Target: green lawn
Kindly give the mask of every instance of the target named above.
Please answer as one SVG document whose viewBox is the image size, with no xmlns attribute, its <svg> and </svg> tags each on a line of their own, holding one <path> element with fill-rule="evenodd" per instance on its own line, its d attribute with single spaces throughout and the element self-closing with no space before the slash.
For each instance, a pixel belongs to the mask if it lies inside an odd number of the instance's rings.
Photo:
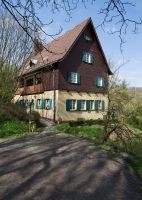
<svg viewBox="0 0 142 200">
<path fill-rule="evenodd" d="M 28 123 L 23 121 L 15 120 L 9 120 L 7 121 L 6 121 L 0 124 L 0 138 L 4 138 L 8 137 L 17 136 L 28 134 Z"/>
<path fill-rule="evenodd" d="M 64 123 L 62 124 L 56 125 L 57 130 L 61 131 L 68 134 L 72 134 L 83 138 L 90 139 L 93 141 L 95 146 L 100 148 L 106 151 L 109 155 L 113 157 L 117 157 L 122 156 L 122 152 L 125 152 L 129 154 L 131 156 L 125 159 L 129 165 L 129 168 L 141 176 L 142 176 L 142 140 L 137 139 L 133 139 L 133 141 L 127 141 L 127 147 L 120 141 L 111 141 L 109 140 L 106 142 L 103 141 L 104 133 L 103 129 L 103 125 L 96 125 L 98 124 L 92 125 L 78 125 L 72 126 L 72 123 Z"/>
</svg>

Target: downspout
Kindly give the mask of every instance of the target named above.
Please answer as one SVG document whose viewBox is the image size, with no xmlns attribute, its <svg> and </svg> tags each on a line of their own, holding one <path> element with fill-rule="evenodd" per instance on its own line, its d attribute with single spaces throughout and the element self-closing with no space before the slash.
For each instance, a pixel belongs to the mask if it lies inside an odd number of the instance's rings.
<svg viewBox="0 0 142 200">
<path fill-rule="evenodd" d="M 53 122 L 57 121 L 56 120 L 56 97 L 55 84 L 55 69 L 53 69 Z"/>
</svg>

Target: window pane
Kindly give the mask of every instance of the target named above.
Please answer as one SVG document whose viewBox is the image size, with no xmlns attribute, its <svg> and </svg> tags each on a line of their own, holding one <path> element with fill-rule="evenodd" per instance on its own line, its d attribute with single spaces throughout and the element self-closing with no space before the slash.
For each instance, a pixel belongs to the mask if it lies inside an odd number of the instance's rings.
<svg viewBox="0 0 142 200">
<path fill-rule="evenodd" d="M 70 103 L 70 110 L 76 110 L 76 100 L 71 100 Z"/>
<path fill-rule="evenodd" d="M 77 83 L 77 73 L 73 73 L 72 71 L 71 76 L 71 82 L 73 83 Z"/>
<path fill-rule="evenodd" d="M 85 110 L 86 108 L 86 101 L 85 100 L 81 100 L 81 110 Z"/>
<path fill-rule="evenodd" d="M 92 99 L 90 102 L 90 110 L 93 110 L 94 108 L 94 101 Z"/>
</svg>

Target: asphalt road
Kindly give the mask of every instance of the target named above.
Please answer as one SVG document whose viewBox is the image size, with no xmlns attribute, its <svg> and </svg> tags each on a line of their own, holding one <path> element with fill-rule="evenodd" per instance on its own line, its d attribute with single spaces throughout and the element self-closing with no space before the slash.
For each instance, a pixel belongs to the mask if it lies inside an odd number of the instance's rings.
<svg viewBox="0 0 142 200">
<path fill-rule="evenodd" d="M 121 160 L 117 161 L 111 160 L 102 150 L 95 150 L 93 144 L 88 141 L 63 134 L 51 135 L 42 134 L 27 138 L 8 141 L 0 142 L 0 199 L 5 200 L 142 200 L 142 190 L 136 177 L 129 173 L 125 164 Z"/>
</svg>

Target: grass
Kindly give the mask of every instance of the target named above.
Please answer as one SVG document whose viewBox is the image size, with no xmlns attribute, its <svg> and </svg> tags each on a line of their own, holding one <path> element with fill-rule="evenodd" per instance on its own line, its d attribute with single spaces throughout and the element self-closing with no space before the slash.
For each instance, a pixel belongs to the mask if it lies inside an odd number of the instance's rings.
<svg viewBox="0 0 142 200">
<path fill-rule="evenodd" d="M 67 123 L 64 124 L 56 125 L 57 130 L 62 131 L 66 133 L 67 133 L 80 136 L 84 138 L 95 140 L 94 139 L 100 140 L 101 138 L 102 136 L 103 138 L 104 133 L 102 129 L 101 128 L 97 128 L 97 127 L 93 125 L 91 126 L 80 126 L 72 127 Z"/>
<path fill-rule="evenodd" d="M 17 120 L 10 120 L 6 121 L 0 124 L 0 138 L 5 138 L 14 136 L 18 136 L 23 135 L 23 136 L 27 134 L 28 134 L 28 123 L 23 121 Z"/>
<path fill-rule="evenodd" d="M 90 125 L 76 126 L 72 126 L 68 123 L 64 123 L 62 124 L 56 125 L 57 130 L 61 131 L 68 134 L 72 134 L 80 137 L 93 140 L 96 147 L 98 147 L 104 150 L 112 157 L 122 157 L 122 151 L 123 153 L 126 152 L 129 156 L 125 158 L 124 158 L 128 164 L 130 169 L 139 175 L 142 176 L 142 139 L 134 139 L 130 142 L 131 141 L 127 141 L 127 147 L 119 140 L 115 141 L 111 141 L 109 140 L 106 142 L 103 141 L 104 133 L 103 129 L 103 125 L 94 125 L 88 126 Z M 139 134 L 137 129 L 137 135 Z"/>
</svg>

